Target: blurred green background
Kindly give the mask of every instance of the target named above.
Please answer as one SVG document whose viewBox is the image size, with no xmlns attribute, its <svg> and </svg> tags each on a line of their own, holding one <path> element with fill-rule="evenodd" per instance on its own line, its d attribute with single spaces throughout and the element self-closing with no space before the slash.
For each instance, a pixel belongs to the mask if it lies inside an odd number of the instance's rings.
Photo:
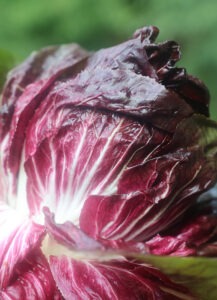
<svg viewBox="0 0 217 300">
<path fill-rule="evenodd" d="M 161 31 L 158 41 L 170 39 L 175 40 L 180 44 L 183 55 L 179 65 L 187 67 L 188 72 L 202 79 L 210 89 L 211 97 L 211 116 L 217 120 L 217 89 L 216 85 L 217 77 L 217 0 L 162 0 L 164 1 L 156 0 L 0 0 L 0 48 L 11 51 L 18 62 L 25 58 L 31 51 L 47 45 L 76 42 L 91 50 L 109 46 L 118 43 L 131 36 L 136 28 L 151 24 L 159 27 Z M 5 60 L 9 59 L 4 52 Z"/>
</svg>

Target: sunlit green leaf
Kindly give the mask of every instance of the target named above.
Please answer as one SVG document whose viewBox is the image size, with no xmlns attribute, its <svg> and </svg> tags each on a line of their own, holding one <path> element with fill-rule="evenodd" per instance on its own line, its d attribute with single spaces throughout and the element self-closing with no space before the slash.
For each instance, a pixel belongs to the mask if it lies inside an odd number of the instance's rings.
<svg viewBox="0 0 217 300">
<path fill-rule="evenodd" d="M 193 257 L 172 257 L 150 256 L 139 256 L 139 259 L 152 264 L 152 265 L 161 269 L 164 273 L 168 275 L 174 280 L 186 286 L 196 295 L 202 300 L 217 300 L 217 258 Z"/>
</svg>

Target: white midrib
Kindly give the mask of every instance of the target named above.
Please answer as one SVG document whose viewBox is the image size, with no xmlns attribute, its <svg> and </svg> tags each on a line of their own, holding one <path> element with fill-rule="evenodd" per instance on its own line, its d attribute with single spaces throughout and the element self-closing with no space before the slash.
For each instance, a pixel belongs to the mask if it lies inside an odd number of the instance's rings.
<svg viewBox="0 0 217 300">
<path fill-rule="evenodd" d="M 70 199 L 70 193 L 68 190 L 67 197 L 62 201 L 67 204 L 63 207 L 61 204 L 61 214 L 57 210 L 56 221 L 61 222 L 67 219 L 71 221 L 78 226 L 80 213 L 87 195 L 88 195 L 88 189 L 91 183 L 91 180 L 102 162 L 107 151 L 115 135 L 120 129 L 121 125 L 122 127 L 123 120 L 121 120 L 117 127 L 116 127 L 108 138 L 99 156 L 85 178 L 85 180 L 81 180 L 78 191 L 76 190 L 73 197 L 75 199 Z M 76 155 L 77 159 L 79 158 L 79 155 L 82 149 L 83 144 L 85 140 L 85 133 L 84 133 L 80 143 L 77 150 Z M 72 186 L 74 173 L 76 167 L 77 160 L 75 159 L 72 169 L 74 170 L 71 174 L 71 179 L 68 184 L 69 188 Z M 71 206 L 69 203 L 70 200 Z"/>
<path fill-rule="evenodd" d="M 61 219 L 66 217 L 64 215 L 66 211 L 70 211 L 72 216 L 76 214 L 77 208 L 79 205 L 78 199 L 76 196 L 76 190 L 73 190 L 73 194 L 71 189 L 72 189 L 75 184 L 75 176 L 77 163 L 82 149 L 84 144 L 87 132 L 87 129 L 84 129 L 82 136 L 79 143 L 76 151 L 75 154 L 72 165 L 70 169 L 69 177 L 67 183 L 67 188 L 64 194 L 64 199 L 60 200 L 60 204 L 58 207 L 56 217 L 57 220 L 63 220 Z M 72 203 L 72 204 L 69 203 L 73 202 Z M 73 201 L 72 199 L 73 196 Z"/>
<path fill-rule="evenodd" d="M 138 133 L 135 137 L 133 141 L 129 144 L 127 148 L 123 154 L 122 157 L 120 157 L 118 162 L 110 171 L 105 178 L 101 183 L 93 192 L 93 194 L 99 194 L 102 190 L 113 174 L 116 168 L 117 170 L 118 166 L 122 164 L 124 160 L 124 158 L 137 139 L 143 129 L 143 127 L 142 126 L 140 130 Z M 123 174 L 126 168 L 129 164 L 130 162 L 136 154 L 136 153 L 140 151 L 144 146 L 142 146 L 134 152 L 131 156 L 123 166 L 120 171 L 112 182 L 103 192 L 103 195 L 110 195 L 116 193 L 117 187 L 118 182 Z"/>
</svg>

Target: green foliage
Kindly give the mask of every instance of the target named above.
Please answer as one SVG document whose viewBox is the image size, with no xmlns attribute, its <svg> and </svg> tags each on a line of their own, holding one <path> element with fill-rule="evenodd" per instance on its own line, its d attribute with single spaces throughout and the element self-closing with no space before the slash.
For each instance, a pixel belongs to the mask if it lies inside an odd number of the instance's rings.
<svg viewBox="0 0 217 300">
<path fill-rule="evenodd" d="M 217 26 L 217 20 L 216 16 L 217 4 L 215 0 L 202 1 L 202 0 L 167 0 L 163 1 L 155 0 L 46 0 L 0 0 L 0 47 L 14 52 L 20 60 L 27 56 L 31 51 L 50 44 L 56 44 L 76 42 L 91 50 L 109 46 L 122 41 L 130 36 L 136 28 L 151 24 L 158 26 L 161 30 L 159 41 L 167 39 L 174 39 L 180 43 L 183 54 L 180 66 L 186 66 L 188 72 L 202 79 L 208 86 L 210 90 L 212 99 L 211 106 L 211 115 L 217 119 L 217 91 L 216 87 L 217 67 L 217 60 L 216 56 L 217 44 L 217 39 L 215 29 Z"/>
<path fill-rule="evenodd" d="M 175 281 L 184 285 L 189 288 L 191 292 L 198 296 L 200 300 L 217 300 L 217 258 L 193 257 L 172 257 L 150 256 L 144 256 L 139 258 L 144 261 L 150 263 L 155 266 L 159 268 L 168 275 Z"/>
</svg>

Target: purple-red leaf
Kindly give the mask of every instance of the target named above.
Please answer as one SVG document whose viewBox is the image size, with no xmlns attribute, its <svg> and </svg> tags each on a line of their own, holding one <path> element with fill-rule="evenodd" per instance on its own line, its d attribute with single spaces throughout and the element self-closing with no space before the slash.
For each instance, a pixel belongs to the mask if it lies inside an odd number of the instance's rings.
<svg viewBox="0 0 217 300">
<path fill-rule="evenodd" d="M 77 300 L 92 299 L 97 299 L 108 300 L 112 299 L 116 300 L 123 299 L 129 300 L 134 299 L 143 300 L 155 300 L 159 299 L 172 300 L 185 299 L 191 300 L 195 299 L 185 287 L 171 282 L 169 278 L 161 273 L 158 269 L 154 268 L 149 265 L 133 260 L 122 258 L 99 262 L 100 261 L 80 261 L 68 258 L 64 256 L 60 257 L 51 256 L 49 260 L 50 262 L 51 270 L 58 287 L 66 300 L 77 299 Z"/>
<path fill-rule="evenodd" d="M 0 229 L 1 227 L 0 236 L 0 289 L 6 287 L 9 283 L 14 274 L 15 269 L 17 264 L 23 261 L 28 254 L 35 248 L 39 248 L 44 234 L 43 226 L 37 224 L 32 221 L 26 217 L 19 216 L 19 213 L 8 206 L 6 204 L 0 203 Z"/>
<path fill-rule="evenodd" d="M 56 284 L 50 271 L 49 265 L 41 252 L 37 250 L 38 251 L 33 251 L 28 255 L 26 257 L 24 261 L 16 266 L 16 269 L 14 270 L 13 277 L 8 286 L 3 289 L 0 289 L 0 299 L 3 300 L 21 300 L 19 299 L 28 300 L 61 300 L 65 300 L 64 299 L 59 291 L 56 286 Z"/>
</svg>

